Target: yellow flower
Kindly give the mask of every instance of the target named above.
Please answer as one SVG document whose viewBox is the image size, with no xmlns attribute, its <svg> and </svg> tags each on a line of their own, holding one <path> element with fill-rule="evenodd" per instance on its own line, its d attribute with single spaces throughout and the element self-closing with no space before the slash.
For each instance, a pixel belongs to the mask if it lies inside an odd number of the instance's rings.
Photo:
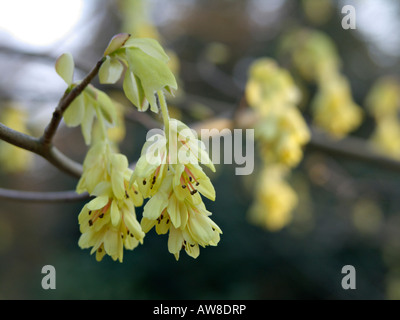
<svg viewBox="0 0 400 320">
<path fill-rule="evenodd" d="M 259 140 L 261 151 L 263 158 L 266 162 L 276 162 L 284 164 L 290 167 L 294 167 L 301 161 L 303 154 L 302 148 L 310 139 L 310 133 L 307 125 L 298 109 L 292 106 L 281 107 L 281 111 L 275 112 L 270 112 L 269 115 L 260 120 L 255 128 L 256 136 Z"/>
<path fill-rule="evenodd" d="M 297 104 L 300 99 L 300 92 L 289 73 L 285 70 L 280 68 L 274 60 L 267 58 L 263 58 L 255 61 L 250 68 L 249 75 L 249 80 L 246 86 L 246 98 L 250 106 L 259 112 L 263 116 L 276 109 L 281 108 L 287 104 Z"/>
<path fill-rule="evenodd" d="M 144 232 L 148 232 L 155 226 L 157 234 L 165 234 L 169 232 L 168 249 L 178 260 L 180 251 L 183 246 L 188 254 L 196 259 L 199 254 L 199 246 L 218 245 L 221 229 L 208 216 L 212 214 L 206 210 L 200 194 L 215 201 L 215 190 L 210 180 L 201 168 L 200 163 L 207 165 L 210 169 L 215 170 L 214 166 L 205 150 L 205 146 L 186 125 L 176 119 L 169 119 L 166 126 L 167 133 L 154 135 L 143 147 L 142 153 L 130 182 L 136 182 L 145 197 L 150 197 L 144 208 L 143 217 L 141 225 Z"/>
<path fill-rule="evenodd" d="M 131 250 L 138 246 L 139 243 L 143 243 L 144 234 L 139 223 L 136 218 L 134 203 L 128 195 L 132 194 L 128 189 L 125 197 L 121 199 L 116 198 L 112 190 L 110 183 L 105 182 L 97 187 L 94 193 L 97 197 L 84 206 L 78 217 L 80 228 L 82 234 L 78 242 L 79 246 L 83 249 L 92 247 L 91 254 L 96 253 L 96 260 L 101 261 L 105 254 L 111 256 L 114 261 L 118 259 L 121 263 L 123 259 L 123 248 Z"/>
<path fill-rule="evenodd" d="M 202 201 L 195 203 L 190 200 L 190 196 L 180 199 L 177 195 L 173 186 L 174 175 L 172 172 L 168 172 L 157 194 L 148 201 L 144 208 L 143 217 L 141 224 L 144 231 L 147 232 L 155 226 L 157 234 L 166 234 L 169 230 L 168 248 L 170 253 L 174 254 L 175 257 L 178 261 L 180 249 L 184 248 L 187 254 L 193 258 L 197 258 L 199 254 L 199 245 L 203 247 L 210 246 L 216 246 L 220 239 L 221 229 L 208 217 L 212 214 L 207 211 Z"/>
<path fill-rule="evenodd" d="M 368 109 L 375 118 L 379 119 L 383 117 L 397 117 L 397 114 L 400 108 L 400 83 L 397 78 L 389 77 L 384 77 L 376 81 L 368 95 L 366 99 L 366 105 Z"/>
<path fill-rule="evenodd" d="M 134 181 L 136 182 L 144 198 L 150 197 L 156 194 L 167 171 L 167 159 L 168 155 L 167 146 L 167 141 L 164 135 L 156 134 L 149 139 L 143 146 L 141 156 L 136 164 L 135 169 L 130 179 L 130 184 Z"/>
<path fill-rule="evenodd" d="M 132 170 L 128 168 L 128 160 L 124 155 L 112 152 L 108 141 L 100 141 L 90 149 L 85 159 L 83 167 L 84 172 L 77 186 L 77 192 L 87 191 L 97 197 L 84 206 L 78 218 L 82 234 L 79 241 L 79 247 L 84 248 L 93 247 L 91 253 L 96 252 L 96 258 L 99 262 L 106 253 L 114 260 L 123 261 L 123 248 L 133 250 L 138 244 L 143 242 L 144 234 L 136 218 L 135 207 L 143 204 L 143 198 L 135 182 L 130 185 L 128 181 L 132 174 Z"/>
<path fill-rule="evenodd" d="M 295 192 L 284 179 L 282 168 L 276 167 L 272 167 L 266 169 L 261 173 L 256 192 L 255 201 L 249 212 L 249 218 L 252 223 L 259 225 L 271 231 L 278 231 L 285 227 L 292 219 L 292 210 L 296 207 L 298 200 Z"/>
<path fill-rule="evenodd" d="M 320 127 L 328 132 L 334 137 L 341 138 L 358 128 L 362 121 L 363 117 L 362 109 L 353 101 L 349 84 L 347 80 L 343 77 L 338 75 L 337 77 L 321 84 L 321 88 L 312 102 L 312 107 L 314 118 L 314 122 Z"/>
<path fill-rule="evenodd" d="M 377 127 L 371 139 L 373 146 L 380 152 L 396 159 L 400 159 L 400 123 L 398 119 L 394 117 L 385 117 L 380 119 L 377 123 Z"/>
<path fill-rule="evenodd" d="M 31 167 L 33 162 L 33 158 L 32 153 L 12 145 L 3 141 L 0 141 L 0 161 L 2 170 L 13 173 L 17 172 L 21 172 L 27 170 Z M 22 110 L 13 105 L 9 104 L 2 112 L 0 120 L 3 124 L 11 128 L 20 132 L 28 134 L 28 130 L 26 124 L 27 118 L 27 114 Z"/>
<path fill-rule="evenodd" d="M 316 30 L 308 29 L 301 29 L 294 32 L 290 33 L 283 38 L 282 47 L 283 53 L 289 54 L 296 69 L 302 77 L 308 81 L 314 82 L 318 82 L 329 79 L 331 75 L 334 75 L 339 70 L 341 63 L 335 44 L 325 33 Z"/>
</svg>

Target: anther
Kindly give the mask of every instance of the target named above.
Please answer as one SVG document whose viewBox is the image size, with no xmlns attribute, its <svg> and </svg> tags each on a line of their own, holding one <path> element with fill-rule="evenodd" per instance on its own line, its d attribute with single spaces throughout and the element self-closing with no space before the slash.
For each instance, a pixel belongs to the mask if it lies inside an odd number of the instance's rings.
<svg viewBox="0 0 400 320">
<path fill-rule="evenodd" d="M 143 181 L 143 185 L 147 185 L 145 184 L 147 183 L 145 179 Z"/>
</svg>

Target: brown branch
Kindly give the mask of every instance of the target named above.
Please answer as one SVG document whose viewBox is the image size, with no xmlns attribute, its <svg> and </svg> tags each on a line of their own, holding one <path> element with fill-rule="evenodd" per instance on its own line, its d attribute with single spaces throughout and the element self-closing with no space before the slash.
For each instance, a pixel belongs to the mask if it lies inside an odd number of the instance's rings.
<svg viewBox="0 0 400 320">
<path fill-rule="evenodd" d="M 10 128 L 1 123 L 0 124 L 0 139 L 13 145 L 32 152 L 41 156 L 62 171 L 68 174 L 79 178 L 82 173 L 82 165 L 72 160 L 66 156 L 53 146 L 48 147 L 44 147 L 41 142 L 40 139 L 21 133 Z"/>
<path fill-rule="evenodd" d="M 82 201 L 90 199 L 89 193 L 78 194 L 74 191 L 47 192 L 36 192 L 26 191 L 12 190 L 0 188 L 0 199 L 15 201 L 21 202 L 40 203 L 48 203 L 71 202 L 75 202 Z"/>
</svg>

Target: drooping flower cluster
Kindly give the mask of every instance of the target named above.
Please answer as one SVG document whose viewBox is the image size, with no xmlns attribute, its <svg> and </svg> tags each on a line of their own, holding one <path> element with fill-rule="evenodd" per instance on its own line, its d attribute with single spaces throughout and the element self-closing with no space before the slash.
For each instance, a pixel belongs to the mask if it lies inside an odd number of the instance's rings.
<svg viewBox="0 0 400 320">
<path fill-rule="evenodd" d="M 101 260 L 106 253 L 116 260 L 123 261 L 123 248 L 133 250 L 139 243 L 143 243 L 144 234 L 136 218 L 135 207 L 142 205 L 143 199 L 136 185 L 129 186 L 129 180 L 132 170 L 128 168 L 128 160 L 124 155 L 112 152 L 108 141 L 101 141 L 92 146 L 88 153 L 84 163 L 84 172 L 77 186 L 77 193 L 86 191 L 96 197 L 85 205 L 79 215 L 79 220 L 81 235 L 79 242 L 81 248 L 92 248 L 91 253 L 96 252 L 96 259 Z"/>
<path fill-rule="evenodd" d="M 330 134 L 335 138 L 342 138 L 358 128 L 362 122 L 363 114 L 361 107 L 356 104 L 353 99 L 350 86 L 348 81 L 340 71 L 341 61 L 334 43 L 328 36 L 319 31 L 308 29 L 302 29 L 291 33 L 286 36 L 283 41 L 282 48 L 283 53 L 290 56 L 294 67 L 302 79 L 317 85 L 317 93 L 311 100 L 313 120 L 316 125 Z"/>
<path fill-rule="evenodd" d="M 89 85 L 73 101 L 64 114 L 64 120 L 67 125 L 72 127 L 80 125 L 86 143 L 90 146 L 83 165 L 83 172 L 76 189 L 78 193 L 88 192 L 94 198 L 83 207 L 78 217 L 81 234 L 78 245 L 82 248 L 92 248 L 90 253 L 96 252 L 96 259 L 100 261 L 107 254 L 113 259 L 122 262 L 124 249 L 132 250 L 143 242 L 145 235 L 155 224 L 158 233 L 170 233 L 168 245 L 169 250 L 178 259 L 181 248 L 185 247 L 187 253 L 193 257 L 199 256 L 199 246 L 216 245 L 219 240 L 220 229 L 209 217 L 210 213 L 205 209 L 200 193 L 214 201 L 215 191 L 209 179 L 198 164 L 201 157 L 204 163 L 215 170 L 202 144 L 182 122 L 169 119 L 167 107 L 164 96 L 164 90 L 172 94 L 172 89 L 177 89 L 176 80 L 167 65 L 168 57 L 157 41 L 150 39 L 132 39 L 129 34 L 119 34 L 113 38 L 104 53 L 99 72 L 100 83 L 115 83 L 124 75 L 123 87 L 126 97 L 141 111 L 146 111 L 150 105 L 150 111 L 158 113 L 160 102 L 165 128 L 164 135 L 157 135 L 144 144 L 142 157 L 137 162 L 134 172 L 129 167 L 127 157 L 118 152 L 115 142 L 120 138 L 121 131 L 117 131 L 117 137 L 112 138 L 112 128 L 120 122 L 121 111 L 105 93 Z M 71 54 L 64 54 L 57 60 L 56 71 L 68 85 L 66 95 L 79 84 L 73 82 L 74 64 Z M 144 215 L 141 225 L 137 219 L 134 208 L 143 205 L 143 198 L 150 198 L 144 209 Z"/>
<path fill-rule="evenodd" d="M 250 69 L 249 78 L 246 88 L 246 95 L 247 101 L 257 115 L 258 120 L 255 126 L 255 135 L 258 141 L 259 150 L 264 163 L 264 168 L 259 176 L 255 193 L 255 202 L 249 211 L 249 217 L 252 222 L 274 231 L 281 229 L 290 222 L 292 212 L 297 202 L 297 196 L 295 192 L 285 180 L 291 168 L 296 167 L 303 157 L 303 146 L 310 140 L 310 133 L 307 125 L 297 105 L 300 100 L 300 92 L 289 73 L 285 70 L 278 67 L 275 61 L 265 58 L 254 62 Z"/>
<path fill-rule="evenodd" d="M 255 201 L 249 212 L 249 220 L 254 223 L 272 231 L 278 231 L 287 225 L 292 220 L 292 212 L 298 202 L 298 196 L 291 186 L 285 181 L 285 177 L 287 169 L 281 166 L 272 166 L 271 168 L 265 167 L 261 173 L 257 183 L 258 183 L 257 189 L 255 195 Z"/>
<path fill-rule="evenodd" d="M 330 78 L 329 81 L 321 82 L 319 90 L 312 103 L 312 109 L 314 117 L 314 121 L 319 127 L 323 128 L 335 138 L 341 138 L 358 127 L 361 123 L 362 119 L 362 109 L 352 100 L 351 91 L 348 81 L 343 77 L 338 75 L 338 76 Z"/>
<path fill-rule="evenodd" d="M 259 120 L 256 125 L 256 136 L 258 137 L 261 149 L 264 150 L 264 159 L 270 162 L 279 162 L 291 167 L 296 166 L 302 158 L 302 147 L 309 141 L 310 135 L 308 128 L 297 106 L 300 99 L 300 93 L 289 73 L 285 70 L 280 68 L 273 60 L 265 58 L 255 61 L 250 69 L 249 80 L 246 87 L 246 97 L 249 104 L 257 113 Z"/>
<path fill-rule="evenodd" d="M 400 81 L 394 77 L 384 77 L 376 81 L 366 99 L 366 106 L 376 122 L 376 128 L 371 138 L 371 141 L 376 150 L 396 159 L 400 159 L 400 121 L 399 117 L 400 103 Z"/>
<path fill-rule="evenodd" d="M 136 183 L 145 198 L 150 198 L 144 208 L 143 217 L 141 224 L 144 231 L 148 233 L 154 226 L 158 234 L 165 234 L 169 232 L 168 249 L 178 260 L 181 249 L 184 248 L 187 254 L 196 259 L 199 254 L 199 246 L 214 246 L 218 244 L 222 231 L 210 218 L 211 213 L 207 211 L 201 197 L 201 194 L 211 200 L 215 200 L 215 190 L 210 180 L 201 168 L 200 163 L 207 165 L 211 170 L 215 169 L 202 143 L 187 126 L 178 120 L 169 119 L 164 133 L 155 135 L 144 146 L 133 175 L 131 181 Z"/>
</svg>

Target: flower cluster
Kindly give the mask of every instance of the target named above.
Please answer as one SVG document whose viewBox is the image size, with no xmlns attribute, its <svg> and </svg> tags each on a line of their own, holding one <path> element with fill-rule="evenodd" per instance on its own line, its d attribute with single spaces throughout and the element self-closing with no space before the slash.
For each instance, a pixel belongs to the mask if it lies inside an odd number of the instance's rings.
<svg viewBox="0 0 400 320">
<path fill-rule="evenodd" d="M 169 232 L 168 249 L 178 260 L 181 249 L 184 248 L 187 254 L 196 259 L 199 254 L 199 246 L 216 246 L 220 239 L 221 229 L 210 218 L 211 213 L 205 208 L 201 195 L 211 200 L 215 200 L 215 190 L 210 180 L 201 167 L 200 163 L 207 165 L 211 170 L 215 169 L 205 150 L 203 144 L 188 127 L 179 120 L 167 119 L 166 127 L 164 132 L 153 136 L 144 146 L 130 183 L 136 183 L 143 196 L 151 198 L 144 207 L 143 218 L 141 222 L 142 228 L 146 233 L 155 227 L 157 234 L 165 234 Z"/>
<path fill-rule="evenodd" d="M 297 202 L 297 195 L 285 180 L 291 168 L 297 166 L 303 157 L 303 146 L 310 140 L 310 133 L 307 125 L 297 105 L 300 101 L 300 92 L 288 71 L 282 69 L 271 59 L 264 58 L 256 61 L 251 66 L 246 89 L 246 97 L 249 105 L 256 112 L 258 121 L 255 126 L 255 135 L 258 141 L 259 150 L 264 163 L 264 168 L 259 176 L 256 191 L 255 202 L 249 212 L 249 218 L 254 223 L 275 231 L 281 229 L 290 222 L 292 212 Z"/>
<path fill-rule="evenodd" d="M 124 249 L 132 250 L 143 242 L 145 235 L 155 224 L 157 233 L 169 233 L 168 249 L 178 260 L 180 251 L 183 246 L 189 255 L 196 258 L 199 254 L 199 246 L 217 245 L 221 229 L 208 217 L 212 214 L 207 211 L 200 194 L 215 201 L 215 191 L 210 180 L 200 166 L 199 161 L 215 170 L 204 146 L 184 123 L 169 118 L 164 92 L 172 93 L 172 89 L 177 89 L 176 79 L 167 66 L 168 57 L 157 41 L 151 39 L 133 38 L 128 34 L 119 34 L 112 39 L 104 53 L 99 70 L 100 83 L 115 83 L 123 76 L 123 89 L 126 96 L 140 111 L 145 111 L 150 107 L 151 111 L 158 113 L 161 107 L 165 128 L 162 135 L 157 135 L 145 143 L 142 154 L 133 171 L 129 166 L 126 156 L 118 152 L 116 144 L 124 132 L 123 128 L 114 128 L 121 122 L 122 110 L 103 92 L 89 85 L 72 102 L 64 114 L 64 121 L 69 127 L 80 126 L 86 143 L 90 146 L 83 164 L 83 173 L 76 188 L 78 193 L 87 192 L 94 198 L 83 207 L 78 217 L 81 234 L 78 245 L 82 248 L 92 248 L 91 253 L 96 253 L 96 258 L 99 262 L 107 254 L 113 259 L 122 262 Z M 71 54 L 64 54 L 57 60 L 56 70 L 68 86 L 66 95 L 80 83 L 73 83 L 74 63 Z M 142 206 L 144 198 L 150 198 L 145 206 L 141 224 L 137 219 L 135 207 Z"/>
<path fill-rule="evenodd" d="M 359 127 L 363 118 L 363 113 L 361 107 L 356 104 L 353 99 L 350 86 L 348 81 L 340 71 L 341 62 L 334 43 L 328 36 L 319 31 L 306 29 L 302 29 L 289 34 L 284 40 L 282 46 L 282 51 L 290 56 L 294 67 L 302 79 L 317 84 L 317 93 L 311 100 L 313 120 L 315 124 L 327 132 L 333 137 L 339 139 L 344 137 Z"/>
<path fill-rule="evenodd" d="M 376 128 L 371 138 L 373 146 L 379 151 L 396 159 L 400 159 L 400 121 L 398 113 L 400 109 L 400 81 L 396 78 L 387 76 L 377 80 L 367 97 L 366 102 L 366 106 L 376 122 Z"/>
<path fill-rule="evenodd" d="M 259 120 L 256 125 L 256 134 L 264 154 L 264 159 L 270 162 L 282 163 L 290 167 L 296 166 L 302 158 L 302 147 L 310 140 L 310 134 L 307 126 L 297 106 L 300 99 L 300 93 L 289 73 L 286 70 L 279 68 L 275 61 L 265 58 L 255 61 L 250 69 L 249 80 L 246 87 L 246 97 L 249 104 L 257 113 Z"/>
<path fill-rule="evenodd" d="M 351 91 L 348 81 L 343 77 L 338 75 L 338 76 L 330 78 L 329 81 L 321 82 L 319 90 L 312 103 L 312 109 L 314 117 L 314 122 L 319 126 L 331 134 L 334 138 L 342 138 L 355 129 L 360 125 L 363 117 L 361 108 L 352 100 Z"/>
<path fill-rule="evenodd" d="M 143 199 L 136 185 L 129 186 L 129 179 L 133 171 L 128 168 L 128 160 L 124 155 L 112 152 L 109 143 L 105 141 L 101 141 L 92 146 L 87 155 L 84 162 L 84 172 L 77 186 L 77 193 L 87 192 L 96 197 L 85 205 L 79 215 L 79 220 L 81 235 L 79 242 L 81 248 L 92 248 L 91 254 L 96 252 L 96 259 L 101 260 L 106 253 L 114 260 L 123 261 L 123 248 L 133 250 L 138 244 L 143 242 L 144 234 L 136 217 L 135 206 L 142 205 Z"/>
<path fill-rule="evenodd" d="M 285 181 L 286 168 L 279 166 L 274 166 L 270 168 L 264 168 L 259 178 L 255 198 L 256 200 L 250 209 L 249 214 L 249 218 L 251 222 L 264 227 L 272 231 L 278 231 L 287 225 L 292 220 L 292 212 L 298 202 L 298 196 L 291 186 Z"/>
</svg>

